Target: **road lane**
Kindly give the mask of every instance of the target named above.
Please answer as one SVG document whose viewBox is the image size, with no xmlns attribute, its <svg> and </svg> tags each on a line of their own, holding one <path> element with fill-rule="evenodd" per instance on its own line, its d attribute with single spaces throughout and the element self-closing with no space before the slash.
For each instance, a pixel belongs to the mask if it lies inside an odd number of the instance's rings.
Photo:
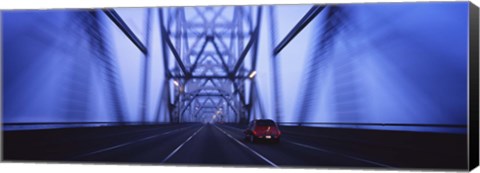
<svg viewBox="0 0 480 173">
<path fill-rule="evenodd" d="M 124 146 L 119 147 L 112 150 L 107 151 L 98 153 L 77 159 L 77 161 L 88 161 L 113 162 L 136 163 L 160 163 L 174 150 L 194 133 L 199 130 L 203 126 L 200 124 L 195 124 L 184 128 L 172 130 L 170 133 L 165 133 L 167 132 L 157 134 L 156 136 L 148 140 L 139 140 Z M 144 136 L 144 138 L 148 138 L 150 136 Z"/>
<path fill-rule="evenodd" d="M 280 143 L 276 144 L 264 142 L 253 144 L 245 141 L 245 144 L 270 159 L 274 162 L 281 166 L 291 166 L 298 167 L 296 166 L 308 167 L 312 166 L 316 167 L 320 166 L 333 167 L 383 167 L 389 165 L 376 164 L 376 163 L 354 158 L 347 155 L 337 153 L 323 149 L 314 149 L 303 146 L 296 144 L 302 144 L 302 141 L 294 141 L 284 134 L 281 139 Z M 222 125 L 221 128 L 239 140 L 244 139 L 243 129 L 241 129 L 225 125 Z"/>
<path fill-rule="evenodd" d="M 202 130 L 204 126 L 203 126 L 200 128 L 182 143 L 166 157 L 163 159 L 161 163 L 165 163 L 167 161 L 177 152 L 188 142 Z"/>
<path fill-rule="evenodd" d="M 241 140 L 236 139 L 222 129 L 216 126 L 215 127 L 231 139 L 235 141 L 238 144 L 248 150 L 252 153 L 254 154 L 269 164 L 274 167 L 278 167 L 278 165 L 274 163 L 270 160 L 268 159 L 264 156 L 260 154 L 254 150 L 247 146 L 241 142 L 239 141 Z"/>
<path fill-rule="evenodd" d="M 185 127 L 191 126 L 194 124 L 179 124 L 181 125 L 141 126 L 104 127 L 100 128 L 74 128 L 64 129 L 42 130 L 26 131 L 10 132 L 4 133 L 4 158 L 8 160 L 42 160 L 67 161 L 80 155 L 107 148 L 121 144 L 141 139 L 150 136 Z"/>
<path fill-rule="evenodd" d="M 173 130 L 169 130 L 169 131 L 157 134 L 152 135 L 135 140 L 133 140 L 120 144 L 105 148 L 100 149 L 77 156 L 72 158 L 73 160 L 91 156 L 93 156 L 100 153 L 109 152 L 122 147 L 126 147 L 126 146 L 141 142 L 148 140 L 152 140 L 164 135 L 167 135 L 178 131 L 178 132 L 186 129 L 191 127 L 181 127 L 183 128 L 178 128 Z"/>
<path fill-rule="evenodd" d="M 212 125 L 206 125 L 192 140 L 187 143 L 174 155 L 165 163 L 174 164 L 199 165 L 226 165 L 247 166 L 251 165 L 260 166 L 270 166 L 270 165 L 247 149 L 244 148 L 221 132 Z"/>
</svg>

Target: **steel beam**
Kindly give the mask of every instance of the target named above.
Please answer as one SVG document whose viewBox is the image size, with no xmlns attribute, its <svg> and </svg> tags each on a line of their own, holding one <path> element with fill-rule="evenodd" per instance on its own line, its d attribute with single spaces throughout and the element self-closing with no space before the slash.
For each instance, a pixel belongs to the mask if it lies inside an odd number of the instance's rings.
<svg viewBox="0 0 480 173">
<path fill-rule="evenodd" d="M 168 35 L 164 32 L 165 33 L 161 35 L 167 36 L 165 37 L 161 38 L 166 40 L 164 40 L 167 44 L 167 45 L 172 53 L 173 53 L 174 57 L 175 58 L 177 63 L 184 74 L 187 76 L 189 75 L 189 71 L 187 71 L 187 70 L 180 57 L 180 56 L 175 47 L 171 41 Z"/>
<path fill-rule="evenodd" d="M 226 96 L 230 96 L 227 94 L 198 94 L 194 96 L 199 97 L 217 97 Z"/>
<path fill-rule="evenodd" d="M 254 44 L 252 50 L 252 55 L 251 53 L 252 59 L 251 70 L 254 71 L 256 70 L 257 60 L 257 55 L 259 43 L 259 39 L 258 39 L 261 28 L 261 19 L 262 19 L 261 15 L 261 11 L 259 11 L 259 13 L 257 17 L 256 36 L 257 37 L 254 42 Z"/>
<path fill-rule="evenodd" d="M 216 76 L 207 76 L 204 75 L 200 76 L 190 76 L 190 79 L 230 79 L 230 76 L 214 75 Z M 247 76 L 234 76 L 234 79 L 246 79 L 249 77 Z M 186 76 L 172 76 L 172 78 L 186 78 Z"/>
<path fill-rule="evenodd" d="M 144 56 L 143 81 L 142 83 L 143 87 L 141 93 L 142 91 L 142 101 L 140 107 L 140 115 L 142 122 L 146 122 L 147 120 L 148 100 L 147 98 L 148 92 L 149 76 L 150 54 L 147 52 Z M 148 49 L 150 45 L 151 15 L 151 9 L 147 9 L 146 34 L 145 38 L 146 36 L 145 43 L 146 41 L 146 46 Z"/>
<path fill-rule="evenodd" d="M 315 5 L 309 10 L 287 35 L 275 48 L 273 52 L 274 55 L 276 55 L 297 35 L 317 16 L 326 6 L 317 6 Z"/>
<path fill-rule="evenodd" d="M 182 61 L 178 52 L 171 41 L 170 38 L 165 29 L 165 26 L 163 22 L 163 13 L 161 8 L 159 8 L 159 14 L 162 21 L 162 23 L 160 23 L 160 27 L 162 39 L 163 43 L 164 41 L 169 48 L 169 49 L 173 54 L 180 68 L 185 75 L 188 76 L 190 75 Z"/>
<path fill-rule="evenodd" d="M 193 102 L 194 99 L 199 95 L 202 90 L 201 89 L 193 96 L 194 97 L 190 99 L 190 101 L 185 108 L 181 111 L 180 116 L 184 115 L 183 114 L 186 110 Z M 206 84 L 208 80 L 206 80 L 202 85 L 202 87 L 206 85 L 204 84 Z"/>
<path fill-rule="evenodd" d="M 227 96 L 223 95 L 221 96 L 224 98 L 227 103 L 232 109 L 236 115 L 237 116 L 239 116 L 239 111 L 235 109 L 235 108 L 230 102 L 231 100 L 225 97 Z M 212 81 L 212 84 L 218 88 L 219 87 L 216 83 Z M 220 92 L 224 92 L 222 90 L 218 89 L 216 89 Z M 234 93 L 231 95 L 235 95 L 235 91 Z"/>
<path fill-rule="evenodd" d="M 265 117 L 265 111 L 263 106 L 262 101 L 259 94 L 260 93 L 258 89 L 258 87 L 256 83 L 254 83 L 255 99 L 259 107 L 260 111 L 261 114 L 264 119 Z"/>
<path fill-rule="evenodd" d="M 277 123 L 281 121 L 282 114 L 282 110 L 281 106 L 282 104 L 281 91 L 280 80 L 281 80 L 280 76 L 280 72 L 277 57 L 280 55 L 274 55 L 273 52 L 271 56 L 272 70 L 272 75 L 273 81 L 272 79 L 273 87 L 273 101 L 272 99 L 274 110 L 274 115 L 276 119 Z M 270 25 L 270 35 L 271 41 L 270 46 L 271 44 L 271 49 L 274 49 L 276 44 L 277 37 L 276 26 L 276 13 L 274 5 L 269 7 Z"/>
<path fill-rule="evenodd" d="M 243 94 L 239 91 L 239 87 L 238 86 L 235 82 L 236 81 L 232 81 L 234 88 L 234 94 L 237 93 L 239 95 L 241 103 L 243 103 L 243 105 L 247 105 L 246 101 Z"/>
<path fill-rule="evenodd" d="M 117 26 L 135 45 L 143 54 L 147 54 L 148 52 L 147 48 L 144 45 L 140 40 L 131 30 L 128 26 L 118 14 L 114 9 L 105 9 L 104 12 Z"/>
<path fill-rule="evenodd" d="M 158 106 L 156 110 L 155 117 L 156 115 L 155 121 L 158 122 L 160 121 L 160 115 L 162 108 L 161 110 L 161 106 L 164 100 L 166 101 L 165 96 L 166 90 L 165 92 L 165 87 L 164 84 L 162 88 L 162 85 L 159 93 L 160 95 L 159 94 Z"/>
<path fill-rule="evenodd" d="M 258 38 L 259 33 L 259 29 L 260 23 L 259 23 L 261 16 L 262 12 L 262 8 L 263 7 L 259 6 L 257 12 L 257 23 L 255 27 L 254 31 L 249 41 L 244 49 L 241 54 L 237 62 L 234 67 L 233 71 L 232 72 L 233 75 L 237 73 L 246 56 L 253 44 Z"/>
<path fill-rule="evenodd" d="M 169 82 L 171 74 L 171 73 L 168 67 L 169 62 L 168 61 L 168 49 L 164 40 L 163 39 L 166 36 L 163 34 L 161 34 L 162 40 L 161 42 L 163 58 L 165 75 L 164 83 L 165 91 L 167 95 L 166 105 L 168 109 L 170 123 L 171 122 L 173 121 L 172 117 L 173 118 L 171 100 L 170 87 Z M 163 30 L 164 24 L 163 11 L 160 7 L 158 10 L 159 19 L 159 23 L 160 33 L 162 33 L 165 31 Z"/>
<path fill-rule="evenodd" d="M 217 44 L 216 44 L 215 40 L 212 40 L 212 42 L 216 52 L 220 59 L 222 63 L 222 65 L 224 69 L 227 74 L 229 73 L 229 70 L 227 65 L 219 49 Z"/>
<path fill-rule="evenodd" d="M 200 58 L 204 51 L 207 44 L 211 38 L 207 36 L 205 39 L 205 40 L 202 46 L 200 51 L 196 57 L 196 58 L 193 65 L 192 65 L 190 69 L 190 73 L 194 73 L 193 72 L 195 69 Z"/>
</svg>

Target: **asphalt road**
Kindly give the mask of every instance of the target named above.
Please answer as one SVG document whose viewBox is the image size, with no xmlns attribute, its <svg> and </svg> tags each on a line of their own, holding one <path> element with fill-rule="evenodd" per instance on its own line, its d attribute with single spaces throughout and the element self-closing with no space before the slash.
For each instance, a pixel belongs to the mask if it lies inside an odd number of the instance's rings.
<svg viewBox="0 0 480 173">
<path fill-rule="evenodd" d="M 405 164 L 374 155 L 364 155 L 360 152 L 351 152 L 356 150 L 348 150 L 357 144 L 336 142 L 314 137 L 306 137 L 284 133 L 279 144 L 265 142 L 253 143 L 244 140 L 241 127 L 231 125 L 213 124 L 178 124 L 174 125 L 130 127 L 77 128 L 58 130 L 26 131 L 10 132 L 4 133 L 5 144 L 4 149 L 4 160 L 15 160 L 70 162 L 134 163 L 144 164 L 207 165 L 277 167 L 324 167 L 393 168 L 400 168 L 421 167 L 422 163 Z M 385 153 L 371 148 L 373 153 Z M 394 153 L 398 153 L 403 151 L 390 151 Z M 454 165 L 452 169 L 460 169 Z M 396 158 L 395 154 L 390 156 Z"/>
</svg>

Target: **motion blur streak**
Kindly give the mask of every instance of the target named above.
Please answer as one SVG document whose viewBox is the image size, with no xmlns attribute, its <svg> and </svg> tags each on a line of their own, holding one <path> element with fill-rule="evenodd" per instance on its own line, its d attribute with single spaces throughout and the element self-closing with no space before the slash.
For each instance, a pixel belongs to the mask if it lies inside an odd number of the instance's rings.
<svg viewBox="0 0 480 173">
<path fill-rule="evenodd" d="M 418 3 L 380 4 L 351 4 L 327 6 L 271 61 L 271 50 L 279 38 L 284 38 L 311 7 L 307 5 L 269 7 L 267 14 L 259 7 L 205 7 L 167 8 L 163 10 L 133 9 L 117 9 L 118 16 L 141 42 L 147 42 L 148 56 L 144 55 L 101 10 L 3 11 L 4 105 L 3 119 L 5 123 L 60 122 L 191 122 L 201 121 L 244 122 L 257 118 L 269 118 L 289 122 L 443 124 L 465 125 L 467 112 L 467 37 L 468 3 Z M 399 127 L 394 130 L 426 130 L 419 127 Z M 463 133 L 457 129 L 436 129 L 432 131 Z M 387 129 L 380 125 L 360 128 Z"/>
</svg>

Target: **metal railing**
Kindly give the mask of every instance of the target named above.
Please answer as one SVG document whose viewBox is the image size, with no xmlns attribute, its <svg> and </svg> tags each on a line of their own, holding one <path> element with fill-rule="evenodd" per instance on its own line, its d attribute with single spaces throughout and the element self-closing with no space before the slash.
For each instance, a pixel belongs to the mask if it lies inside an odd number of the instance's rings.
<svg viewBox="0 0 480 173">
<path fill-rule="evenodd" d="M 388 126 L 407 127 L 431 127 L 452 128 L 467 128 L 467 124 L 423 124 L 403 123 L 364 123 L 344 122 L 280 122 L 277 124 L 286 125 L 295 125 L 299 126 L 310 125 L 336 125 L 357 126 Z"/>
</svg>

